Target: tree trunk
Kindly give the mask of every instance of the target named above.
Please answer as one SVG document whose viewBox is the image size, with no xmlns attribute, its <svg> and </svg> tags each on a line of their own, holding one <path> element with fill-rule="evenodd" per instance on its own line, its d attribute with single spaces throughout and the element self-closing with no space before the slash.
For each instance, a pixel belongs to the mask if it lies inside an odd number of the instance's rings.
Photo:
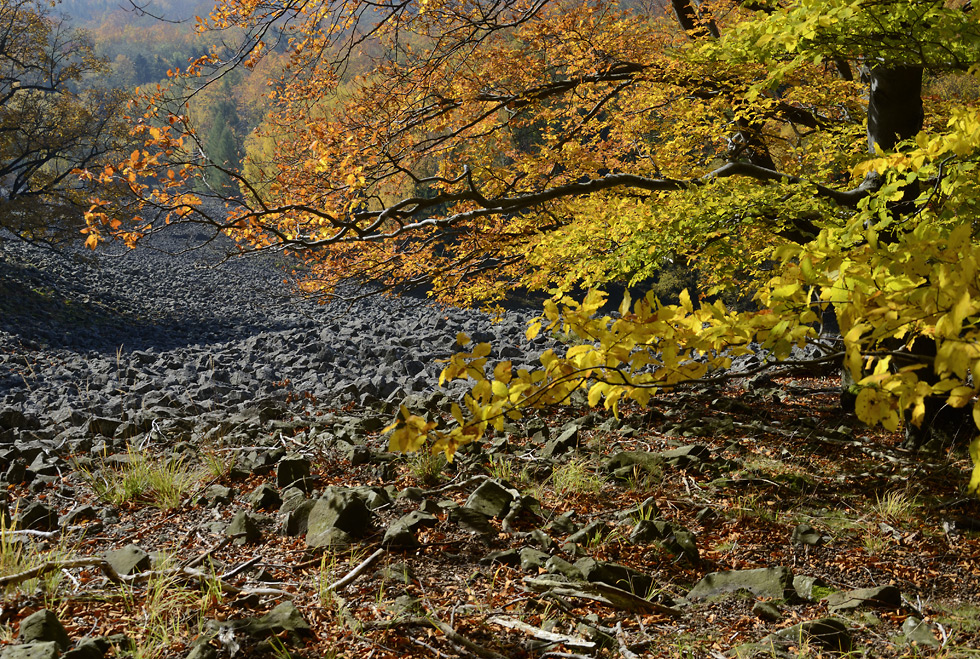
<svg viewBox="0 0 980 659">
<path fill-rule="evenodd" d="M 867 132 L 869 152 L 873 153 L 892 150 L 898 142 L 912 137 L 920 131 L 923 125 L 924 114 L 921 96 L 923 68 L 910 66 L 892 67 L 879 65 L 870 69 L 868 73 L 870 85 L 868 111 L 868 127 Z"/>
</svg>

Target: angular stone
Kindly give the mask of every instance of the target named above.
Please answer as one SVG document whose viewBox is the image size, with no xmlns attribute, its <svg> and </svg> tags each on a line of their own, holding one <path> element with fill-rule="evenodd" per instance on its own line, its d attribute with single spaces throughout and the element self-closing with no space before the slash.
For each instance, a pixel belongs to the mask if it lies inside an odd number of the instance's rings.
<svg viewBox="0 0 980 659">
<path fill-rule="evenodd" d="M 574 565 L 589 582 L 601 582 L 627 591 L 642 597 L 646 596 L 654 582 L 651 577 L 630 567 L 611 562 L 597 561 L 589 556 L 576 561 Z"/>
<path fill-rule="evenodd" d="M 237 545 L 252 544 L 259 542 L 262 537 L 262 533 L 254 516 L 246 511 L 239 511 L 234 516 L 225 531 L 226 535 L 234 538 L 233 543 Z"/>
<path fill-rule="evenodd" d="M 810 546 L 817 546 L 824 541 L 823 537 L 808 524 L 802 523 L 795 527 L 791 535 L 791 542 L 794 544 L 804 544 Z"/>
<path fill-rule="evenodd" d="M 671 524 L 663 520 L 640 520 L 635 525 L 630 533 L 629 538 L 630 542 L 634 544 L 646 544 L 656 541 L 660 541 L 670 537 L 673 532 L 673 528 Z"/>
<path fill-rule="evenodd" d="M 280 460 L 276 468 L 276 484 L 280 489 L 284 489 L 288 487 L 297 487 L 305 491 L 309 491 L 310 483 L 310 476 L 311 464 L 309 459 L 304 456 L 298 455 L 290 455 Z"/>
<path fill-rule="evenodd" d="M 674 467 L 685 468 L 693 465 L 709 457 L 710 451 L 705 445 L 693 444 L 659 453 L 659 457 L 667 464 Z"/>
<path fill-rule="evenodd" d="M 150 555 L 136 544 L 131 544 L 116 550 L 112 550 L 106 553 L 105 559 L 114 570 L 121 575 L 128 575 L 146 571 L 150 569 L 151 565 Z"/>
<path fill-rule="evenodd" d="M 308 533 L 308 524 L 310 513 L 315 505 L 315 501 L 300 498 L 297 504 L 283 516 L 283 529 L 286 535 L 294 537 Z"/>
<path fill-rule="evenodd" d="M 709 573 L 690 592 L 687 597 L 692 600 L 702 600 L 745 589 L 757 596 L 778 599 L 785 599 L 792 594 L 792 572 L 787 566 Z"/>
<path fill-rule="evenodd" d="M 230 503 L 234 495 L 234 489 L 218 484 L 214 484 L 207 489 L 201 499 L 201 505 L 210 507 L 220 505 L 226 505 Z"/>
<path fill-rule="evenodd" d="M 27 505 L 18 515 L 17 524 L 17 528 L 45 531 L 51 531 L 58 528 L 58 514 L 56 509 L 52 506 L 40 501 L 34 501 Z"/>
<path fill-rule="evenodd" d="M 800 648 L 802 644 L 816 644 L 831 652 L 844 653 L 850 652 L 852 647 L 852 639 L 846 624 L 838 618 L 823 618 L 798 624 L 773 634 L 770 638 L 779 638 Z"/>
<path fill-rule="evenodd" d="M 450 511 L 449 520 L 459 525 L 461 529 L 481 535 L 491 535 L 494 531 L 493 527 L 489 524 L 489 520 L 488 516 L 475 510 L 464 507 L 460 507 Z"/>
<path fill-rule="evenodd" d="M 576 566 L 557 556 L 553 556 L 546 561 L 545 568 L 549 574 L 559 574 L 571 580 L 584 580 L 585 578 L 581 571 Z"/>
<path fill-rule="evenodd" d="M 58 659 L 60 652 L 57 642 L 51 642 L 45 642 L 20 645 L 11 645 L 4 648 L 0 654 L 0 659 Z"/>
<path fill-rule="evenodd" d="M 277 510 L 282 504 L 282 500 L 276 488 L 268 483 L 264 483 L 254 490 L 249 497 L 249 501 L 254 510 L 266 510 L 270 511 Z"/>
<path fill-rule="evenodd" d="M 391 504 L 391 498 L 388 493 L 384 488 L 376 487 L 360 486 L 352 489 L 353 492 L 364 501 L 365 505 L 372 511 L 387 505 Z"/>
<path fill-rule="evenodd" d="M 114 436 L 117 430 L 122 423 L 121 419 L 115 419 L 103 417 L 92 417 L 86 425 L 85 430 L 86 435 L 99 435 L 110 438 Z"/>
<path fill-rule="evenodd" d="M 902 626 L 902 631 L 906 644 L 919 647 L 928 647 L 937 648 L 941 647 L 941 643 L 937 640 L 933 632 L 931 625 L 916 617 L 910 616 L 904 622 Z"/>
<path fill-rule="evenodd" d="M 601 520 L 595 520 L 569 536 L 565 541 L 579 544 L 590 544 L 597 541 L 603 537 L 608 529 L 605 522 Z"/>
<path fill-rule="evenodd" d="M 63 650 L 67 649 L 70 644 L 70 640 L 65 629 L 54 612 L 48 609 L 42 609 L 21 620 L 18 636 L 18 640 L 24 644 L 54 642 Z"/>
<path fill-rule="evenodd" d="M 503 518 L 509 512 L 511 503 L 515 498 L 514 491 L 493 480 L 486 480 L 469 496 L 463 507 L 483 514 L 488 517 Z"/>
<path fill-rule="evenodd" d="M 84 638 L 77 642 L 76 646 L 61 656 L 61 659 L 103 659 L 109 652 L 112 646 L 110 642 L 104 637 L 96 638 Z"/>
<path fill-rule="evenodd" d="M 351 535 L 339 528 L 335 527 L 327 527 L 323 531 L 311 536 L 308 531 L 306 541 L 308 547 L 348 547 L 354 543 L 354 539 Z"/>
<path fill-rule="evenodd" d="M 301 636 L 308 636 L 312 634 L 312 630 L 300 612 L 292 602 L 287 601 L 280 604 L 271 611 L 263 616 L 249 620 L 240 628 L 248 635 L 259 638 L 263 638 L 274 635 L 279 635 L 285 632 Z"/>
<path fill-rule="evenodd" d="M 874 606 L 897 609 L 902 607 L 901 591 L 895 586 L 888 585 L 879 587 L 865 588 L 833 593 L 826 598 L 828 609 L 832 611 L 843 611 L 856 609 L 865 606 Z"/>
<path fill-rule="evenodd" d="M 310 547 L 323 546 L 325 541 L 337 535 L 330 529 L 336 528 L 351 536 L 358 536 L 366 534 L 371 526 L 373 515 L 361 498 L 349 490 L 335 490 L 326 494 L 316 501 L 309 515 L 306 542 Z"/>
<path fill-rule="evenodd" d="M 646 451 L 622 451 L 612 456 L 605 464 L 604 469 L 608 472 L 618 472 L 626 467 L 630 472 L 635 468 L 644 470 L 650 473 L 656 474 L 661 472 L 664 464 L 664 459 L 657 453 Z"/>
<path fill-rule="evenodd" d="M 478 560 L 481 565 L 490 565 L 495 563 L 515 567 L 521 564 L 520 552 L 516 549 L 508 549 L 506 550 L 492 552 Z"/>
<path fill-rule="evenodd" d="M 523 570 L 536 573 L 544 568 L 547 562 L 552 557 L 548 553 L 532 548 L 527 547 L 520 550 L 520 565 Z"/>
<path fill-rule="evenodd" d="M 575 425 L 571 425 L 570 427 L 566 427 L 558 436 L 548 441 L 540 451 L 540 457 L 548 459 L 561 455 L 578 446 L 579 440 L 579 428 Z"/>
<path fill-rule="evenodd" d="M 777 606 L 768 601 L 757 601 L 752 608 L 752 613 L 761 619 L 770 622 L 776 622 L 782 619 L 782 615 Z"/>
<path fill-rule="evenodd" d="M 796 575 L 793 580 L 793 586 L 797 596 L 802 600 L 810 602 L 814 602 L 817 598 L 813 594 L 814 587 L 826 587 L 826 583 L 817 577 L 802 575 Z"/>
<path fill-rule="evenodd" d="M 82 504 L 74 508 L 64 515 L 61 521 L 64 525 L 72 525 L 84 521 L 93 520 L 98 518 L 98 510 L 90 504 Z"/>
</svg>

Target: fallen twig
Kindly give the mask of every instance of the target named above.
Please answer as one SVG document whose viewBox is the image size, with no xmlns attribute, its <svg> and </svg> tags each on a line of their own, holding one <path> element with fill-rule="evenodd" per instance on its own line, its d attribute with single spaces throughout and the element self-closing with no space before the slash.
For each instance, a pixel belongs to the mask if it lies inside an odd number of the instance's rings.
<svg viewBox="0 0 980 659">
<path fill-rule="evenodd" d="M 617 622 L 615 629 L 616 633 L 616 639 L 619 646 L 619 651 L 624 659 L 639 659 L 639 656 L 630 650 L 627 645 L 621 622 Z"/>
<path fill-rule="evenodd" d="M 344 588 L 355 580 L 385 553 L 385 548 L 379 548 L 353 569 L 346 575 L 326 588 L 323 592 L 332 592 Z"/>
<path fill-rule="evenodd" d="M 488 475 L 477 475 L 458 483 L 451 483 L 441 487 L 423 492 L 424 495 L 429 495 L 436 494 L 455 489 L 463 488 L 469 485 L 477 483 L 490 478 Z"/>
<path fill-rule="evenodd" d="M 488 619 L 488 622 L 502 626 L 509 629 L 514 629 L 539 639 L 555 643 L 562 643 L 567 646 L 571 647 L 590 648 L 595 647 L 596 643 L 591 641 L 569 635 L 551 632 L 533 626 L 516 619 L 504 616 L 495 616 Z"/>
<path fill-rule="evenodd" d="M 459 633 L 451 626 L 433 615 L 429 615 L 428 619 L 431 625 L 440 631 L 453 643 L 460 646 L 485 659 L 507 659 L 505 656 L 477 644 Z"/>
<path fill-rule="evenodd" d="M 630 611 L 645 611 L 659 613 L 673 617 L 682 617 L 681 611 L 649 601 L 625 590 L 600 582 L 566 582 L 541 578 L 525 577 L 523 581 L 530 590 L 537 592 L 583 598 L 606 604 L 613 607 Z"/>
</svg>

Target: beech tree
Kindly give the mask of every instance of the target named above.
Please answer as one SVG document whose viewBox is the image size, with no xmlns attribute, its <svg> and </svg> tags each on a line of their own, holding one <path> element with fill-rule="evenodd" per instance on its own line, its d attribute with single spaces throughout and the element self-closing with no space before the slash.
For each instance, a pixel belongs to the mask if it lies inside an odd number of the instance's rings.
<svg viewBox="0 0 980 659">
<path fill-rule="evenodd" d="M 443 378 L 473 378 L 475 387 L 455 414 L 459 426 L 441 431 L 404 409 L 394 427 L 393 447 L 411 450 L 428 441 L 447 454 L 525 408 L 564 400 L 576 387 L 614 411 L 626 398 L 645 404 L 656 390 L 709 376 L 752 341 L 761 341 L 777 360 L 815 336 L 819 313 L 833 307 L 843 336 L 842 358 L 853 381 L 857 415 L 870 424 L 928 426 L 940 406 L 972 406 L 980 423 L 980 371 L 976 164 L 980 133 L 977 109 L 978 9 L 954 0 L 798 0 L 750 2 L 672 0 L 669 6 L 599 0 L 403 0 L 399 2 L 222 2 L 204 29 L 239 28 L 245 39 L 232 58 L 211 56 L 195 61 L 178 77 L 214 81 L 228 65 L 253 66 L 267 49 L 285 49 L 292 59 L 273 90 L 274 105 L 261 129 L 263 149 L 245 160 L 246 177 L 208 157 L 176 94 L 148 98 L 147 121 L 137 126 L 146 146 L 100 176 L 105 183 L 128 183 L 141 216 L 115 231 L 131 242 L 171 221 L 204 222 L 236 239 L 244 250 L 285 250 L 306 261 L 309 290 L 326 290 L 347 277 L 389 289 L 427 283 L 438 299 L 459 304 L 494 303 L 516 285 L 547 291 L 554 297 L 530 332 L 559 328 L 582 341 L 562 355 L 547 353 L 539 371 L 515 373 L 506 361 L 487 372 L 491 347 L 483 344 L 453 359 Z M 705 296 L 755 289 L 756 310 L 740 312 L 683 295 L 679 305 L 665 306 L 652 297 L 623 304 L 617 317 L 598 317 L 602 294 L 572 301 L 568 291 L 618 281 L 637 284 L 677 259 L 700 271 Z M 209 214 L 200 195 L 189 194 L 187 181 L 210 168 L 220 169 L 239 184 L 223 215 Z M 114 217 L 97 202 L 89 216 L 90 243 L 95 244 Z M 969 487 L 980 487 L 980 468 Z"/>
<path fill-rule="evenodd" d="M 5 0 L 0 6 L 0 225 L 22 239 L 50 241 L 79 234 L 91 190 L 85 190 L 72 170 L 105 164 L 129 133 L 122 121 L 123 97 L 117 92 L 86 85 L 92 76 L 108 72 L 106 64 L 95 56 L 93 45 L 86 35 L 68 28 L 64 21 L 54 16 L 50 4 L 39 0 Z"/>
</svg>

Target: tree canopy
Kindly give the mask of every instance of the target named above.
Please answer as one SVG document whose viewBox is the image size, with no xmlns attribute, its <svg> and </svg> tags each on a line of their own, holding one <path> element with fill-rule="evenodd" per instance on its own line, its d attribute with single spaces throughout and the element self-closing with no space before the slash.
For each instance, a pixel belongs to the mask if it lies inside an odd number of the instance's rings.
<svg viewBox="0 0 980 659">
<path fill-rule="evenodd" d="M 940 398 L 956 408 L 976 404 L 980 372 L 976 165 L 980 134 L 977 110 L 978 9 L 969 3 L 928 0 L 818 0 L 650 4 L 601 0 L 409 0 L 379 3 L 350 0 L 343 2 L 221 2 L 203 29 L 239 28 L 244 36 L 231 57 L 214 54 L 192 63 L 179 79 L 218 80 L 230 65 L 254 66 L 266 51 L 286 52 L 291 59 L 270 91 L 273 105 L 239 171 L 208 152 L 183 109 L 185 97 L 165 91 L 147 100 L 143 148 L 101 175 L 103 182 L 129 185 L 140 217 L 120 229 L 130 242 L 172 220 L 205 223 L 237 239 L 244 250 L 281 249 L 305 259 L 311 291 L 351 278 L 393 288 L 427 283 L 440 300 L 457 303 L 493 303 L 515 286 L 541 289 L 555 296 L 539 326 L 560 327 L 582 341 L 561 356 L 547 353 L 540 371 L 515 373 L 505 361 L 486 372 L 489 345 L 454 359 L 444 377 L 472 377 L 478 382 L 449 432 L 403 411 L 392 443 L 414 449 L 428 437 L 448 453 L 528 406 L 564 400 L 571 388 L 588 387 L 590 402 L 615 408 L 625 398 L 645 403 L 655 390 L 709 375 L 755 339 L 781 359 L 813 336 L 820 311 L 833 304 L 844 340 L 843 357 L 857 385 L 857 412 L 862 419 L 891 428 L 928 423 L 928 402 Z M 598 317 L 599 294 L 578 303 L 563 296 L 577 287 L 598 287 L 610 281 L 641 282 L 675 261 L 699 270 L 703 295 L 755 291 L 755 309 L 741 312 L 684 295 L 676 306 L 651 298 L 623 305 L 618 316 Z M 187 181 L 210 168 L 237 182 L 235 194 L 216 188 L 190 193 Z M 89 215 L 92 243 L 114 218 L 98 203 Z M 228 215 L 210 213 L 201 201 L 208 196 L 227 201 Z"/>
<path fill-rule="evenodd" d="M 90 39 L 83 33 L 70 29 L 64 21 L 53 15 L 50 4 L 37 0 L 14 0 L 0 4 L 0 225 L 22 238 L 32 240 L 52 240 L 68 231 L 72 237 L 77 236 L 90 191 L 85 191 L 72 171 L 76 168 L 95 167 L 106 163 L 128 134 L 120 116 L 125 99 L 118 92 L 97 87 L 90 78 L 105 71 L 105 63 L 96 57 Z"/>
</svg>

